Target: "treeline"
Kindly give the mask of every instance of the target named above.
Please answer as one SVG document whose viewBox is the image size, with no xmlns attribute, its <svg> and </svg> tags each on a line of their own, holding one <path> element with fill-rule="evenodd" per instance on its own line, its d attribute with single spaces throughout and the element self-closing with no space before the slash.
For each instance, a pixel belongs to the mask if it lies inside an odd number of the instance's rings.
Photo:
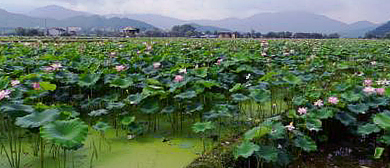
<svg viewBox="0 0 390 168">
<path fill-rule="evenodd" d="M 215 30 L 201 31 L 197 31 L 197 28 L 189 24 L 179 25 L 173 27 L 169 30 L 164 30 L 156 28 L 151 29 L 142 31 L 136 35 L 139 37 L 186 37 L 199 38 L 206 37 L 217 38 L 220 32 Z M 270 32 L 263 34 L 259 32 L 253 31 L 244 33 L 236 32 L 230 32 L 236 34 L 238 38 L 294 38 L 317 39 L 321 39 L 338 38 L 341 36 L 336 33 L 329 34 L 315 33 L 300 33 L 302 32 L 295 33 L 287 31 L 279 32 Z M 93 28 L 91 29 L 84 29 L 76 34 L 79 36 L 87 36 L 110 37 L 123 37 L 124 35 L 119 28 L 113 29 L 101 28 Z M 39 28 L 16 28 L 13 33 L 9 33 L 6 35 L 29 36 L 43 36 L 47 34 L 45 29 Z M 65 33 L 60 36 L 69 36 L 69 34 Z"/>
</svg>

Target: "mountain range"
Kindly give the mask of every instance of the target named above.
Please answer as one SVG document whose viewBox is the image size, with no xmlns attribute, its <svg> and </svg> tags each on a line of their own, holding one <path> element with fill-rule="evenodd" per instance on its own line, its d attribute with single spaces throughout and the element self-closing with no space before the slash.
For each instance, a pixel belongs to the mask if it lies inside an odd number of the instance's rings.
<svg viewBox="0 0 390 168">
<path fill-rule="evenodd" d="M 145 29 L 153 27 L 164 29 L 169 29 L 175 25 L 189 24 L 196 25 L 198 30 L 211 31 L 230 31 L 249 32 L 253 30 L 264 33 L 272 31 L 310 32 L 323 33 L 338 33 L 345 37 L 355 37 L 364 36 L 365 33 L 380 26 L 368 21 L 362 21 L 350 24 L 347 24 L 337 20 L 332 19 L 326 16 L 305 12 L 295 11 L 271 13 L 261 13 L 245 18 L 230 18 L 218 20 L 185 20 L 154 14 L 114 14 L 99 16 L 90 13 L 77 11 L 64 8 L 60 6 L 51 5 L 46 7 L 38 8 L 24 14 L 13 14 L 0 9 L 0 28 L 5 26 L 12 27 L 21 26 L 26 27 L 43 26 L 45 17 L 47 25 L 54 26 L 75 26 L 86 27 L 94 26 L 98 27 L 111 26 L 141 26 Z M 6 18 L 2 15 L 6 12 Z"/>
<path fill-rule="evenodd" d="M 57 13 L 62 13 L 66 16 L 74 16 L 72 17 L 63 17 L 62 20 L 54 17 L 55 15 L 51 15 L 44 12 L 39 12 L 41 17 L 33 16 L 29 16 L 22 14 L 17 14 L 8 12 L 4 10 L 0 9 L 0 27 L 5 28 L 28 27 L 61 27 L 74 26 L 81 27 L 86 29 L 95 28 L 119 28 L 129 26 L 137 27 L 143 30 L 149 29 L 153 29 L 155 27 L 145 22 L 126 18 L 116 18 L 118 17 L 111 18 L 107 18 L 102 16 L 96 15 L 85 14 L 80 12 L 81 15 L 70 14 L 71 11 L 61 10 L 63 11 Z M 47 10 L 43 11 L 51 12 Z M 48 17 L 42 17 L 46 15 Z M 39 9 L 44 9 L 43 7 Z M 51 9 L 55 8 L 50 7 Z"/>
</svg>

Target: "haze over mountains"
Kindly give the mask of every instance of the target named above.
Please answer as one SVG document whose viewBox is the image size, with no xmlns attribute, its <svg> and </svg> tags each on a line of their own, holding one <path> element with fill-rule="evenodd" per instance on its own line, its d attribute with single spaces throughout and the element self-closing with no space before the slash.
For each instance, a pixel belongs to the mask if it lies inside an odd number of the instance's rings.
<svg viewBox="0 0 390 168">
<path fill-rule="evenodd" d="M 23 15 L 19 14 L 14 14 L 7 12 L 6 16 L 2 15 L 6 11 L 0 11 L 0 27 L 37 26 L 43 26 L 42 18 L 46 18 L 47 23 L 51 26 L 78 26 L 82 27 L 91 26 L 108 26 L 112 25 L 119 26 L 140 26 L 148 28 L 155 27 L 163 29 L 169 29 L 175 25 L 188 24 L 194 24 L 203 30 L 216 31 L 224 31 L 229 30 L 243 32 L 249 32 L 253 30 L 264 33 L 272 31 L 310 32 L 323 33 L 339 33 L 344 37 L 353 37 L 364 36 L 365 33 L 380 26 L 368 21 L 364 21 L 348 24 L 330 18 L 325 16 L 306 12 L 295 12 L 261 13 L 243 19 L 235 18 L 230 18 L 219 20 L 184 20 L 153 14 L 139 14 L 117 15 L 118 14 L 105 15 L 104 18 L 85 12 L 71 10 L 58 6 L 52 5 L 47 7 L 38 8 Z"/>
</svg>

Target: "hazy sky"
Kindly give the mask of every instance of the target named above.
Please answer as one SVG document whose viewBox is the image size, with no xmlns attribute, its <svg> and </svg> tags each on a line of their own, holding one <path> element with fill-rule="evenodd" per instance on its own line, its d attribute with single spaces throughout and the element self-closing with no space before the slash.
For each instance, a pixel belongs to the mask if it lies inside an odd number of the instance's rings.
<svg viewBox="0 0 390 168">
<path fill-rule="evenodd" d="M 159 14 L 188 20 L 193 19 L 218 19 L 230 17 L 247 17 L 257 13 L 266 12 L 291 11 L 304 11 L 311 12 L 328 16 L 334 19 L 340 20 L 349 23 L 362 20 L 367 20 L 379 23 L 390 20 L 390 0 L 0 0 L 0 8 L 13 12 L 23 12 L 28 11 L 34 8 L 49 5 L 60 5 L 71 9 L 89 12 L 99 14 L 114 14 L 137 13 L 148 13 Z"/>
</svg>

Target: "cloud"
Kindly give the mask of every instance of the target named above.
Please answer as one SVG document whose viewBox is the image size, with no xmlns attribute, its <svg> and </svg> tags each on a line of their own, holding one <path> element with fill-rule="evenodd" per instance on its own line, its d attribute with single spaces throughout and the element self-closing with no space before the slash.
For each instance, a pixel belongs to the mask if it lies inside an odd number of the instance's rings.
<svg viewBox="0 0 390 168">
<path fill-rule="evenodd" d="M 193 19 L 218 19 L 232 17 L 247 17 L 257 13 L 266 12 L 293 11 L 304 11 L 327 15 L 335 19 L 347 22 L 363 20 L 368 20 L 378 22 L 382 22 L 387 21 L 390 17 L 388 10 L 390 6 L 390 1 L 386 0 L 20 0 L 16 1 L 0 0 L 0 5 L 4 6 L 1 1 L 7 1 L 8 6 L 26 5 L 37 6 L 51 5 L 56 4 L 73 9 L 86 11 L 98 14 L 116 14 L 139 13 L 148 13 L 159 14 L 188 20 Z"/>
</svg>

